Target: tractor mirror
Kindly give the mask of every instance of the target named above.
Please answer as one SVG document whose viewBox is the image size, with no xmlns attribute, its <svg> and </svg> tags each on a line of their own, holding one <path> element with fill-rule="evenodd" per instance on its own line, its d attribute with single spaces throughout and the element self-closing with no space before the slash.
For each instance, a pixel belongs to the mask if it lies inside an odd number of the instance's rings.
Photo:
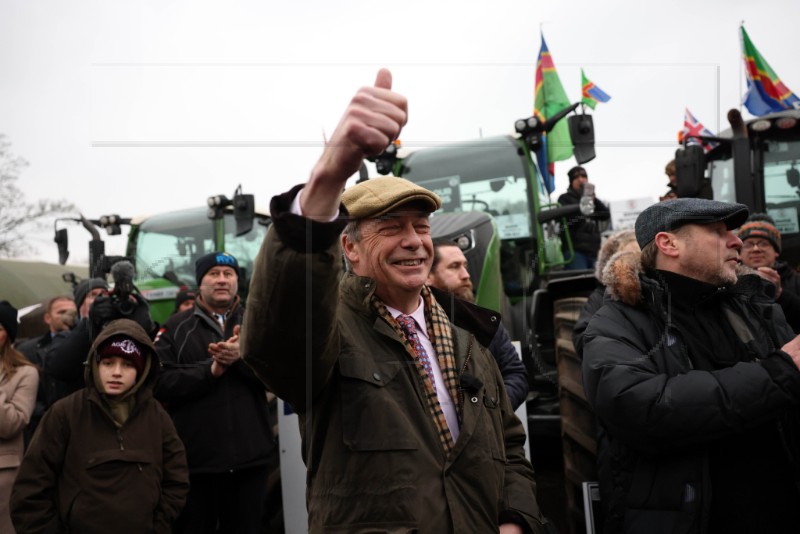
<svg viewBox="0 0 800 534">
<path fill-rule="evenodd" d="M 706 164 L 705 152 L 700 145 L 689 145 L 684 148 L 680 148 L 676 151 L 675 158 L 676 168 L 677 196 L 681 198 L 686 197 L 697 197 L 704 180 Z"/>
<path fill-rule="evenodd" d="M 66 228 L 56 230 L 54 240 L 57 245 L 59 256 L 59 264 L 64 265 L 69 257 L 68 242 L 68 233 Z"/>
</svg>

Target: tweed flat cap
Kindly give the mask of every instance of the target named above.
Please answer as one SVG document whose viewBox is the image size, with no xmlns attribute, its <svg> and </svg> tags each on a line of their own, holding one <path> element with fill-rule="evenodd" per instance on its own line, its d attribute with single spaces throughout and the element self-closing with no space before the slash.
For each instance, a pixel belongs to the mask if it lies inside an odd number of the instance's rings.
<svg viewBox="0 0 800 534">
<path fill-rule="evenodd" d="M 360 219 L 377 217 L 386 213 L 403 204 L 414 201 L 423 202 L 430 213 L 434 212 L 441 207 L 441 201 L 438 195 L 414 183 L 402 178 L 391 176 L 386 176 L 367 180 L 345 190 L 342 196 L 342 202 L 352 218 Z"/>
<path fill-rule="evenodd" d="M 748 209 L 744 204 L 731 203 L 695 198 L 678 198 L 654 204 L 645 209 L 636 219 L 635 230 L 637 241 L 642 248 L 653 240 L 658 232 L 669 232 L 687 224 L 709 224 L 717 222 L 725 222 L 729 230 L 739 227 L 748 217 Z"/>
</svg>

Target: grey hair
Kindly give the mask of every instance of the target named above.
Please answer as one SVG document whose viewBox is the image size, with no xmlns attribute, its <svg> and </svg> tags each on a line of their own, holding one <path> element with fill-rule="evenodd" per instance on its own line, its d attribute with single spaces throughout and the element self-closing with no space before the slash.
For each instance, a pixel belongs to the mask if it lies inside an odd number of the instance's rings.
<svg viewBox="0 0 800 534">
<path fill-rule="evenodd" d="M 361 223 L 364 219 L 351 219 L 346 225 L 341 234 L 347 238 L 347 240 L 356 243 L 360 241 L 362 236 L 361 233 Z M 344 263 L 345 271 L 349 273 L 352 272 L 352 265 L 342 249 L 342 259 Z"/>
</svg>

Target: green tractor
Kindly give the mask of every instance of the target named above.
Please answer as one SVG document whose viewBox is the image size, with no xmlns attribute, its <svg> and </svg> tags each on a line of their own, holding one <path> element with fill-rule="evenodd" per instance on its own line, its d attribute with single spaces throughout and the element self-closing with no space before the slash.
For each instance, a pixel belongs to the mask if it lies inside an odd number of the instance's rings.
<svg viewBox="0 0 800 534">
<path fill-rule="evenodd" d="M 113 215 L 91 220 L 82 217 L 75 219 L 61 219 L 57 221 L 56 242 L 59 248 L 59 262 L 64 264 L 69 254 L 66 228 L 58 228 L 58 222 L 66 220 L 79 222 L 91 233 L 89 264 L 90 277 L 106 278 L 117 262 L 128 261 L 133 264 L 136 273 L 133 282 L 150 304 L 150 311 L 154 322 L 163 323 L 175 309 L 175 298 L 181 286 L 195 287 L 194 261 L 202 255 L 215 251 L 226 251 L 235 256 L 240 263 L 241 277 L 239 288 L 241 296 L 245 299 L 254 260 L 271 220 L 268 214 L 255 209 L 253 195 L 242 194 L 240 186 L 231 200 L 221 194 L 208 198 L 208 207 L 200 207 L 129 219 Z M 122 226 L 130 226 L 125 256 L 105 256 L 105 244 L 97 227 L 104 228 L 109 235 L 120 235 Z"/>
<path fill-rule="evenodd" d="M 737 109 L 729 110 L 728 118 L 731 128 L 723 132 L 717 137 L 696 137 L 701 141 L 717 145 L 706 154 L 700 145 L 688 145 L 678 149 L 676 155 L 678 197 L 704 196 L 718 200 L 745 204 L 754 212 L 765 212 L 771 215 L 782 235 L 782 247 L 781 258 L 796 267 L 800 264 L 800 226 L 798 212 L 800 208 L 800 171 L 797 167 L 800 160 L 800 110 L 789 110 L 744 121 Z"/>
</svg>

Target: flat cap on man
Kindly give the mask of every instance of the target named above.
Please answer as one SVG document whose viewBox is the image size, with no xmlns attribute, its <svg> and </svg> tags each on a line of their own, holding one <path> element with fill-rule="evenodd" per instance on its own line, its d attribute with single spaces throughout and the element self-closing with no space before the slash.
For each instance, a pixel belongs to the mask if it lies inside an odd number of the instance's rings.
<svg viewBox="0 0 800 534">
<path fill-rule="evenodd" d="M 399 206 L 414 201 L 418 201 L 425 205 L 428 212 L 432 213 L 441 207 L 441 201 L 438 195 L 412 182 L 402 178 L 391 176 L 368 179 L 345 190 L 342 195 L 342 201 L 350 216 L 354 219 L 374 218 L 385 214 Z"/>
<path fill-rule="evenodd" d="M 745 205 L 697 198 L 678 198 L 654 204 L 645 209 L 636 219 L 635 230 L 637 241 L 642 248 L 655 239 L 656 234 L 675 230 L 687 224 L 709 224 L 717 222 L 725 222 L 727 229 L 731 230 L 740 226 L 746 221 L 749 211 Z"/>
</svg>

